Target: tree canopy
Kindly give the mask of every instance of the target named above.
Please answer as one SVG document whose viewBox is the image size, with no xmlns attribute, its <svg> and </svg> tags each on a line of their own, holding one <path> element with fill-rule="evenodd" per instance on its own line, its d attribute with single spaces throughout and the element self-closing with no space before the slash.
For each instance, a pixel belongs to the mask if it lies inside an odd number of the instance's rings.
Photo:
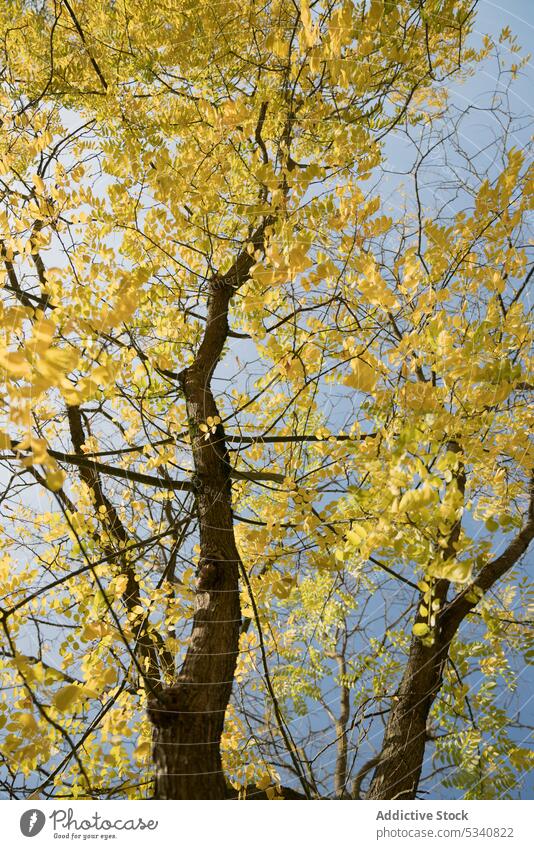
<svg viewBox="0 0 534 849">
<path fill-rule="evenodd" d="M 525 146 L 526 118 L 514 111 L 510 93 L 527 60 L 508 27 L 498 37 L 475 38 L 476 3 L 463 0 L 281 0 L 214 3 L 207 0 L 9 0 L 0 8 L 0 252 L 5 272 L 0 291 L 1 506 L 0 563 L 2 794 L 10 797 L 131 798 L 413 798 L 419 793 L 488 798 L 513 795 L 530 764 L 520 697 L 520 673 L 531 657 L 531 597 L 523 560 L 533 536 L 529 287 L 533 174 Z M 494 89 L 479 104 L 461 103 L 453 92 L 482 68 L 491 68 Z"/>
</svg>

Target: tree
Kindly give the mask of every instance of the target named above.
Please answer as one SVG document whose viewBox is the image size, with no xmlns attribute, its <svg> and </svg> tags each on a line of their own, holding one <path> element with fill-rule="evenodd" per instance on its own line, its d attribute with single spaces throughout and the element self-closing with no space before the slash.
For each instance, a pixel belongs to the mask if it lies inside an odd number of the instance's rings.
<svg viewBox="0 0 534 849">
<path fill-rule="evenodd" d="M 525 155 L 511 143 L 516 129 L 503 81 L 521 69 L 521 59 L 502 73 L 488 113 L 500 127 L 487 168 L 462 145 L 462 120 L 448 92 L 499 47 L 488 37 L 477 50 L 470 43 L 475 4 L 455 0 L 273 3 L 41 2 L 18 0 L 0 11 L 4 70 L 2 89 L 2 366 L 4 378 L 2 584 L 5 792 L 15 797 L 25 794 L 217 799 L 233 795 L 358 797 L 370 777 L 369 798 L 413 798 L 418 790 L 429 738 L 439 757 L 462 767 L 459 787 L 485 796 L 498 763 L 505 792 L 528 763 L 528 752 L 512 735 L 522 719 L 504 714 L 503 730 L 486 746 L 492 682 L 525 647 L 524 581 L 512 610 L 511 581 L 534 534 L 528 436 L 527 220 L 533 182 Z M 337 748 L 334 769 L 325 764 L 310 705 L 323 706 Z M 392 580 L 405 611 L 390 601 L 378 632 L 368 611 Z M 466 684 L 473 645 L 488 683 L 472 694 Z M 408 180 L 392 175 L 399 138 L 411 148 Z M 374 719 L 386 718 L 383 740 L 376 751 L 365 750 Z M 488 632 L 462 641 L 459 628 L 482 619 Z M 339 688 L 338 710 L 324 693 L 324 681 Z M 501 42 L 516 55 L 516 40 L 504 30 Z M 438 201 L 431 171 L 440 162 Z M 381 197 L 391 187 L 397 205 Z"/>
</svg>

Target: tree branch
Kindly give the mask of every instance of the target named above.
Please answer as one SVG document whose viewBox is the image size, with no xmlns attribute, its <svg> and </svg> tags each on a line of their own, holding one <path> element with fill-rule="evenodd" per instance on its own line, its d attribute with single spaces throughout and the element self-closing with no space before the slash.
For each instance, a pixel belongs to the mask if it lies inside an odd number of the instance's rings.
<svg viewBox="0 0 534 849">
<path fill-rule="evenodd" d="M 515 538 L 508 545 L 501 555 L 484 566 L 474 580 L 444 609 L 440 618 L 444 634 L 449 641 L 451 640 L 463 620 L 476 606 L 479 600 L 469 600 L 475 598 L 476 588 L 480 589 L 484 594 L 508 571 L 516 564 L 526 551 L 534 537 L 534 472 L 530 481 L 530 492 L 529 505 L 526 522 Z"/>
</svg>

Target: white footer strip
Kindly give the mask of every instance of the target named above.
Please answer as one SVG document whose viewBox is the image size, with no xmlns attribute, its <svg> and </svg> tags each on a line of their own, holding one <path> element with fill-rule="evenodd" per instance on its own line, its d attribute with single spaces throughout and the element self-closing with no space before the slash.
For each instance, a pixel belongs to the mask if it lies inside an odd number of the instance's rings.
<svg viewBox="0 0 534 849">
<path fill-rule="evenodd" d="M 211 802 L 195 801 L 160 802 L 152 801 L 7 801 L 0 801 L 1 830 L 0 841 L 4 847 L 31 847 L 37 849 L 67 845 L 113 846 L 121 849 L 183 847 L 187 849 L 283 849 L 329 849 L 333 845 L 342 845 L 344 849 L 389 849 L 405 847 L 427 849 L 431 843 L 456 849 L 531 849 L 534 845 L 534 803 L 529 801 L 462 801 L 370 802 L 364 801 L 310 802 L 222 801 Z"/>
</svg>

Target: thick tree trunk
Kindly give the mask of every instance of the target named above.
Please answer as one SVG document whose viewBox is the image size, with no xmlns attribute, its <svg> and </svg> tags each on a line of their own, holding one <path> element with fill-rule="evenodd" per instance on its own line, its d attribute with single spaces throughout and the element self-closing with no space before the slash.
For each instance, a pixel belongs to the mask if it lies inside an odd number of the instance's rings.
<svg viewBox="0 0 534 849">
<path fill-rule="evenodd" d="M 231 496 L 231 472 L 222 423 L 217 425 L 214 433 L 200 431 L 200 425 L 219 414 L 210 386 L 211 378 L 221 356 L 228 334 L 228 310 L 231 296 L 247 279 L 255 259 L 244 249 L 224 275 L 215 275 L 209 284 L 205 333 L 193 363 L 179 375 L 186 403 L 195 472 L 196 501 L 199 523 L 200 553 L 193 625 L 190 642 L 181 671 L 174 686 L 162 689 L 149 699 L 149 714 L 153 727 L 153 757 L 156 770 L 155 799 L 214 799 L 227 797 L 227 789 L 221 765 L 220 744 L 226 709 L 230 698 L 238 651 L 241 622 L 239 591 L 239 573 L 242 568 L 234 536 Z M 265 229 L 274 220 L 268 217 L 248 239 L 255 249 L 262 249 Z"/>
<path fill-rule="evenodd" d="M 156 769 L 155 799 L 226 799 L 226 785 L 221 765 L 220 742 L 236 664 L 241 620 L 239 596 L 239 573 L 240 563 L 233 530 L 230 472 L 223 426 L 218 424 L 214 433 L 204 433 L 199 427 L 210 416 L 214 418 L 218 413 L 210 385 L 211 377 L 221 355 L 228 331 L 227 314 L 232 287 L 217 277 L 210 286 L 205 334 L 193 364 L 180 374 L 180 379 L 186 402 L 195 471 L 196 504 L 199 522 L 200 550 L 194 620 L 189 645 L 181 671 L 173 687 L 167 688 L 149 701 L 149 714 L 153 727 L 153 756 Z"/>
</svg>

